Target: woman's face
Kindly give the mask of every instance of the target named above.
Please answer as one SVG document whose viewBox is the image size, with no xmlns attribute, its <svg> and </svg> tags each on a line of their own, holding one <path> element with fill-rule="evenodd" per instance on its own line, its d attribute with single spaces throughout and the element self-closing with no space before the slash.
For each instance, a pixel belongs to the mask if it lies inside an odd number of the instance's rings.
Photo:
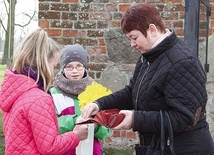
<svg viewBox="0 0 214 155">
<path fill-rule="evenodd" d="M 64 70 L 63 70 L 66 77 L 67 78 L 73 80 L 78 80 L 82 78 L 83 78 L 85 72 L 85 68 L 82 63 L 81 63 L 77 61 L 74 61 L 69 63 L 65 66 Z"/>
<path fill-rule="evenodd" d="M 152 45 L 154 44 L 154 40 L 152 36 L 152 35 L 148 29 L 147 33 L 147 37 L 146 37 L 138 30 L 132 30 L 132 31 L 126 34 L 131 40 L 131 45 L 132 47 L 136 47 L 142 54 L 147 52 L 147 51 L 151 49 Z"/>
</svg>

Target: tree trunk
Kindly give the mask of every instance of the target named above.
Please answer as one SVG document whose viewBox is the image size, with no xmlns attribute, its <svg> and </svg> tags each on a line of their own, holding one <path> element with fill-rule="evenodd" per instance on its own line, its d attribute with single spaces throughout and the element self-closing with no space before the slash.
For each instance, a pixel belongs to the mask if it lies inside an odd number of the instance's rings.
<svg viewBox="0 0 214 155">
<path fill-rule="evenodd" d="M 9 0 L 9 12 L 8 17 L 7 32 L 5 33 L 6 37 L 4 38 L 6 38 L 5 42 L 4 53 L 2 62 L 3 64 L 7 64 L 8 67 L 11 67 L 12 65 L 12 61 L 14 46 L 14 33 L 15 17 L 15 6 L 17 1 L 15 0 Z"/>
</svg>

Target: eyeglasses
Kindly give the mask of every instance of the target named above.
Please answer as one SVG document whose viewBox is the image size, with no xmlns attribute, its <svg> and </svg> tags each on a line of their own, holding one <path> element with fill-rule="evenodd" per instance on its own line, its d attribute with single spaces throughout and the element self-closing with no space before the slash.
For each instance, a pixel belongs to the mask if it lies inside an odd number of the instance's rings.
<svg viewBox="0 0 214 155">
<path fill-rule="evenodd" d="M 79 65 L 75 66 L 68 65 L 64 67 L 66 68 L 65 69 L 69 71 L 72 71 L 74 68 L 78 71 L 80 71 L 84 69 L 84 66 L 83 65 Z"/>
</svg>

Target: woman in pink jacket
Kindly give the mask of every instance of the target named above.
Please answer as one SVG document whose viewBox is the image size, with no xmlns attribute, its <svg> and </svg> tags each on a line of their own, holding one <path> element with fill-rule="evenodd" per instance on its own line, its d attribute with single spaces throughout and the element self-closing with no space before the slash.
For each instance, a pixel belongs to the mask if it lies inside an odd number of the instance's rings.
<svg viewBox="0 0 214 155">
<path fill-rule="evenodd" d="M 79 125 L 75 126 L 74 130 L 61 135 L 59 134 L 54 104 L 51 96 L 47 92 L 51 84 L 54 70 L 54 67 L 58 64 L 59 58 L 59 48 L 57 43 L 49 37 L 43 29 L 38 29 L 29 35 L 16 50 L 13 61 L 14 65 L 12 69 L 6 69 L 4 78 L 1 86 L 0 97 L 0 106 L 3 113 L 3 130 L 5 138 L 5 155 L 59 155 L 72 150 L 77 147 L 79 141 L 87 138 L 88 129 L 86 125 Z"/>
</svg>

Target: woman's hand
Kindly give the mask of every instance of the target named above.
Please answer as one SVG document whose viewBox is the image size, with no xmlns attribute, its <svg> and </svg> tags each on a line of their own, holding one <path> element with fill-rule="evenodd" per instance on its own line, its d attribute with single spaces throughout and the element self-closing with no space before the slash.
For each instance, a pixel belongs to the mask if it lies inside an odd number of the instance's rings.
<svg viewBox="0 0 214 155">
<path fill-rule="evenodd" d="M 85 119 L 97 114 L 99 111 L 99 106 L 95 103 L 91 103 L 87 105 L 83 108 L 82 113 L 82 117 Z"/>
<path fill-rule="evenodd" d="M 87 121 L 87 119 L 84 119 L 81 115 L 79 116 L 78 116 L 76 120 L 76 124 Z"/>
<path fill-rule="evenodd" d="M 122 113 L 125 114 L 125 117 L 123 121 L 117 126 L 111 129 L 118 130 L 128 130 L 132 128 L 133 128 L 133 111 L 129 110 L 122 110 L 118 113 Z"/>
</svg>

